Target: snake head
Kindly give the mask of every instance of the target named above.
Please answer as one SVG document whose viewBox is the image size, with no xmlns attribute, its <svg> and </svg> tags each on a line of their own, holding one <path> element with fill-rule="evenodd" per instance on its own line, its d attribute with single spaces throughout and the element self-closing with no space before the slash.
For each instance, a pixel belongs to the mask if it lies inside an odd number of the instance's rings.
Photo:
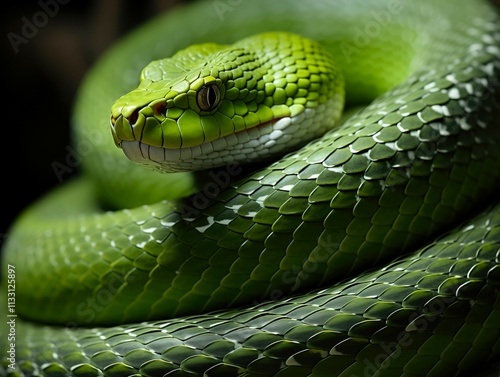
<svg viewBox="0 0 500 377">
<path fill-rule="evenodd" d="M 319 136 L 338 122 L 344 103 L 343 78 L 329 55 L 318 43 L 294 34 L 277 32 L 252 36 L 233 45 L 204 44 L 191 46 L 169 58 L 152 62 L 142 70 L 139 86 L 116 101 L 111 110 L 111 129 L 115 143 L 134 162 L 168 172 L 206 169 L 232 163 L 244 163 L 279 155 L 292 150 Z"/>
</svg>

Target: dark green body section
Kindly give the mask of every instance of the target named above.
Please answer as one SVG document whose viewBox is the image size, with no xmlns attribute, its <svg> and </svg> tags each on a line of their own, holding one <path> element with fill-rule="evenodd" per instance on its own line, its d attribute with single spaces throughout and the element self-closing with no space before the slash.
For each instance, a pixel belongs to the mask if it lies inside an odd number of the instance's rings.
<svg viewBox="0 0 500 377">
<path fill-rule="evenodd" d="M 495 360 L 500 354 L 500 269 L 499 265 L 500 227 L 500 207 L 496 204 L 470 221 L 409 256 L 358 277 L 322 290 L 274 302 L 260 304 L 248 309 L 234 310 L 153 322 L 107 328 L 83 329 L 36 328 L 24 324 L 19 333 L 28 346 L 19 353 L 19 368 L 26 376 L 42 370 L 45 375 L 98 376 L 102 373 L 107 376 L 141 375 L 146 376 L 346 376 L 451 376 L 472 371 L 490 359 Z"/>
</svg>

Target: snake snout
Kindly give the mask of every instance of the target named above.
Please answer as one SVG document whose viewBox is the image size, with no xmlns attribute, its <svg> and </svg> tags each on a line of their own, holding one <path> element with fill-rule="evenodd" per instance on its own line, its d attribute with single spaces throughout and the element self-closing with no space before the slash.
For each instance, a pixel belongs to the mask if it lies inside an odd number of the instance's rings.
<svg viewBox="0 0 500 377">
<path fill-rule="evenodd" d="M 116 125 L 118 121 L 121 117 L 121 115 L 116 118 L 112 115 L 110 117 L 110 126 L 114 142 L 117 147 L 121 147 L 121 141 L 118 137 L 116 131 Z"/>
<path fill-rule="evenodd" d="M 113 128 L 115 125 L 117 121 L 117 117 L 114 117 L 112 114 L 110 117 L 110 126 Z"/>
<path fill-rule="evenodd" d="M 135 117 L 135 121 L 132 120 L 134 114 L 130 117 L 125 117 L 122 113 L 117 116 L 111 115 L 110 118 L 110 126 L 114 142 L 117 147 L 121 148 L 121 143 L 124 141 L 130 141 L 135 140 L 133 129 L 133 126 L 137 120 L 137 114 Z"/>
</svg>

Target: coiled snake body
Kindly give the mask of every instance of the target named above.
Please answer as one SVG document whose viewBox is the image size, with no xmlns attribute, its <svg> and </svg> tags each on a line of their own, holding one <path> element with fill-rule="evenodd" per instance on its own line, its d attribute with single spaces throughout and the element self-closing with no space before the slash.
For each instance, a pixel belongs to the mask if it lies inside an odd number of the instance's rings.
<svg viewBox="0 0 500 377">
<path fill-rule="evenodd" d="M 467 375 L 500 356 L 500 209 L 492 199 L 499 186 L 500 141 L 498 87 L 500 75 L 500 20 L 487 1 L 456 0 L 382 1 L 243 1 L 203 1 L 152 21 L 122 41 L 100 60 L 83 83 L 74 110 L 75 145 L 82 150 L 83 174 L 25 211 L 14 225 L 3 254 L 3 301 L 8 302 L 10 280 L 15 280 L 15 306 L 8 305 L 16 329 L 2 324 L 2 375 L 53 376 L 440 376 Z M 167 57 L 188 46 L 205 42 L 232 43 L 250 35 L 268 31 L 294 32 L 316 41 L 328 51 L 344 76 L 347 107 L 363 105 L 339 127 L 281 159 L 250 172 L 236 164 L 224 165 L 206 174 L 196 194 L 192 177 L 189 173 L 162 174 L 130 163 L 114 145 L 109 130 L 110 109 L 115 100 L 136 86 L 139 72 L 151 60 Z M 292 101 L 277 92 L 283 85 L 279 71 L 291 50 L 274 60 L 274 77 L 263 75 L 251 86 L 239 67 L 211 67 L 210 75 L 219 87 L 191 86 L 198 104 L 194 105 L 180 84 L 170 104 L 153 108 L 167 118 L 172 106 L 198 106 L 199 119 L 221 101 L 231 101 L 234 112 L 223 110 L 248 121 L 269 115 L 255 101 L 271 106 L 283 99 L 277 118 L 321 105 L 322 94 L 312 98 L 315 104 L 283 111 Z M 209 126 L 180 121 L 176 137 L 159 143 L 189 147 L 199 144 L 199 136 L 190 135 L 189 126 L 204 130 L 204 140 L 210 139 Z M 288 96 L 314 86 L 313 71 L 290 72 L 299 89 L 282 91 Z M 117 110 L 113 115 L 114 136 L 133 139 L 129 128 L 122 128 Z M 146 113 L 143 109 L 119 107 L 135 121 Z M 140 132 L 145 141 L 158 129 L 147 123 Z M 337 116 L 333 103 L 322 101 L 329 117 Z M 144 157 L 144 150 L 126 151 L 131 158 Z M 164 201 L 180 194 L 191 194 L 182 200 Z M 218 77 L 216 71 L 230 71 L 232 76 Z"/>
</svg>

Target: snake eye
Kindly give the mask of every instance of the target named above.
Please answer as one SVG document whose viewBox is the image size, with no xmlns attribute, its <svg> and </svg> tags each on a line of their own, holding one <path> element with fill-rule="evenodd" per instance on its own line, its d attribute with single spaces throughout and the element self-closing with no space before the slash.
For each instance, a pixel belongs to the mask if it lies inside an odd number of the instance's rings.
<svg viewBox="0 0 500 377">
<path fill-rule="evenodd" d="M 207 84 L 202 87 L 199 91 L 197 95 L 197 103 L 199 107 L 202 111 L 209 111 L 215 108 L 218 104 L 220 100 L 220 91 L 219 87 L 215 84 Z"/>
</svg>

